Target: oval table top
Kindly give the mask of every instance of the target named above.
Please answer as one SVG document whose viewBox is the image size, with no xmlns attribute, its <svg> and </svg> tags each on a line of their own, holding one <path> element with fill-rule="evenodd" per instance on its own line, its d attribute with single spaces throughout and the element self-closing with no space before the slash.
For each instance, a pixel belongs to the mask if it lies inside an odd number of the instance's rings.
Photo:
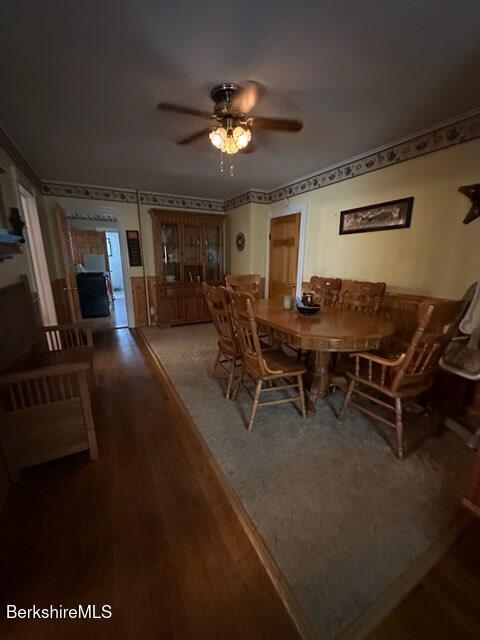
<svg viewBox="0 0 480 640">
<path fill-rule="evenodd" d="M 331 308 L 326 308 L 311 316 L 303 316 L 296 310 L 285 310 L 280 302 L 266 300 L 259 300 L 254 303 L 254 312 L 256 319 L 260 324 L 268 326 L 292 337 L 297 346 L 312 349 L 335 351 L 355 351 L 374 347 L 380 339 L 392 334 L 395 330 L 395 323 L 378 316 L 371 316 L 357 312 Z"/>
</svg>

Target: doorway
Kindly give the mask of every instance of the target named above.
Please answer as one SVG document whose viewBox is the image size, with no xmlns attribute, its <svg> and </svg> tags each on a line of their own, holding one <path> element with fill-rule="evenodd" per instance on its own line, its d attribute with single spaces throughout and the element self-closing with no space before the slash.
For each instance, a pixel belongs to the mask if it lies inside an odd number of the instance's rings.
<svg viewBox="0 0 480 640">
<path fill-rule="evenodd" d="M 293 209 L 268 213 L 266 284 L 266 297 L 270 299 L 278 299 L 287 294 L 300 296 L 302 287 L 306 221 L 306 209 L 303 205 Z"/>
<path fill-rule="evenodd" d="M 69 220 L 69 225 L 72 242 L 79 295 L 83 318 L 88 318 L 91 322 L 94 330 L 125 328 L 128 324 L 128 320 L 120 239 L 118 228 L 98 227 L 98 223 L 82 220 Z"/>
<path fill-rule="evenodd" d="M 128 324 L 126 303 L 120 241 L 118 230 L 109 230 L 104 232 L 106 241 L 110 276 L 112 301 L 112 312 L 111 310 L 112 327 L 117 328 L 126 327 Z"/>
</svg>

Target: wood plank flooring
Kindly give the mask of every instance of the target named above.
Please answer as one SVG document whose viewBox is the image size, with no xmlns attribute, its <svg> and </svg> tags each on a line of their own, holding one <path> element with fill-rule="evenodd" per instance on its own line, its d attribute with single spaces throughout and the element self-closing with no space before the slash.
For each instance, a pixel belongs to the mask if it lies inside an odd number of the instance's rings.
<svg viewBox="0 0 480 640">
<path fill-rule="evenodd" d="M 101 459 L 92 463 L 84 453 L 38 467 L 26 473 L 23 482 L 15 486 L 0 517 L 1 578 L 0 591 L 2 602 L 1 637 L 11 640 L 110 639 L 215 640 L 298 639 L 297 631 L 218 481 L 180 412 L 166 395 L 128 330 L 101 332 L 95 335 L 100 383 L 94 402 L 94 413 Z M 89 604 L 111 604 L 113 613 L 111 620 L 5 621 L 5 602 L 20 607 Z"/>
<path fill-rule="evenodd" d="M 422 581 L 384 621 L 368 636 L 368 640 L 424 640 L 428 639 L 443 640 L 475 640 L 480 638 L 480 522 L 465 533 Z"/>
</svg>

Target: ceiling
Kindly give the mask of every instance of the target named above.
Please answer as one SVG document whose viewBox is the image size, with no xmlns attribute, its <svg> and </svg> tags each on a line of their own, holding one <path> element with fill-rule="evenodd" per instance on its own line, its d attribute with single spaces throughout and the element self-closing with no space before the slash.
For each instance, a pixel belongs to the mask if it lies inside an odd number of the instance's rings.
<svg viewBox="0 0 480 640">
<path fill-rule="evenodd" d="M 480 66 L 480 3 L 476 0 L 382 0 L 329 0 L 242 0 L 174 0 L 104 0 L 100 2 L 31 1 L 3 0 L 0 16 L 0 123 L 42 179 L 101 185 L 225 199 L 251 188 L 270 190 L 279 185 L 472 110 L 480 105 L 480 84 L 477 77 Z M 160 113 L 155 106 L 160 101 L 171 101 L 210 110 L 209 88 L 221 81 L 241 82 L 250 78 L 263 84 L 267 91 L 255 111 L 258 115 L 301 118 L 305 123 L 302 133 L 253 132 L 258 151 L 235 158 L 235 176 L 219 174 L 219 156 L 206 138 L 186 147 L 176 146 L 175 140 L 205 126 L 197 117 Z"/>
</svg>

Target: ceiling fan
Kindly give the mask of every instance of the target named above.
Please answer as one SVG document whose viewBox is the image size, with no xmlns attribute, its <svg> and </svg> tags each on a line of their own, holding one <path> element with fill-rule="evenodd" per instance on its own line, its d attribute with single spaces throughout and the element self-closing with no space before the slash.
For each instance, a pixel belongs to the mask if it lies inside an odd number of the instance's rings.
<svg viewBox="0 0 480 640">
<path fill-rule="evenodd" d="M 250 115 L 262 93 L 262 88 L 259 83 L 251 81 L 244 87 L 226 82 L 219 84 L 212 89 L 210 94 L 214 104 L 212 113 L 206 111 L 170 103 L 159 103 L 158 108 L 162 111 L 201 117 L 211 121 L 211 125 L 177 141 L 181 145 L 189 144 L 208 134 L 212 145 L 224 153 L 231 155 L 241 151 L 249 152 L 254 150 L 253 144 L 249 146 L 254 128 L 279 131 L 298 132 L 303 128 L 303 124 L 300 120 L 264 117 Z"/>
</svg>

